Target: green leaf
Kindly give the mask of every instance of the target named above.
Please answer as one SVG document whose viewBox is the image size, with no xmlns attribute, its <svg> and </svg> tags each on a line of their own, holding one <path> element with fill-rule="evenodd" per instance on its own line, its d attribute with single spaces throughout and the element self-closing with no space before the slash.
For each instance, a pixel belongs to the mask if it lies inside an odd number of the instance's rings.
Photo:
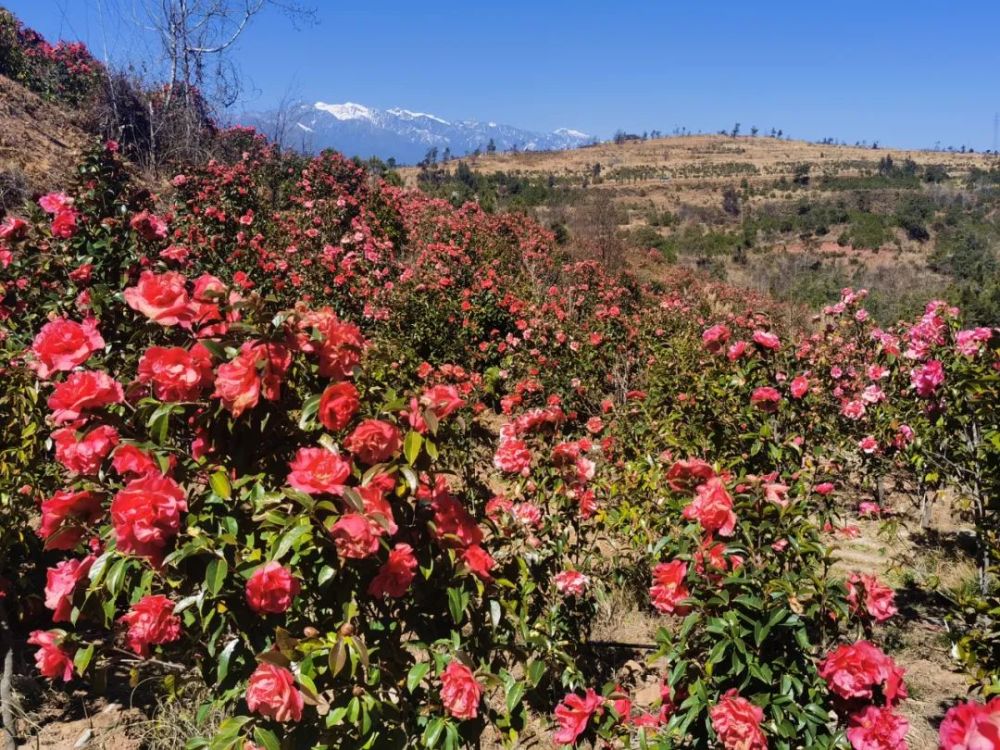
<svg viewBox="0 0 1000 750">
<path fill-rule="evenodd" d="M 435 717 L 428 725 L 423 734 L 422 741 L 426 747 L 435 747 L 445 727 L 445 720 L 441 717 Z"/>
<path fill-rule="evenodd" d="M 214 493 L 224 499 L 230 499 L 231 495 L 231 486 L 225 471 L 220 469 L 211 475 L 210 480 L 211 487 Z"/>
<path fill-rule="evenodd" d="M 423 443 L 423 436 L 418 432 L 411 430 L 407 434 L 404 440 L 403 448 L 405 457 L 409 465 L 413 466 L 419 456 L 420 450 Z"/>
<path fill-rule="evenodd" d="M 406 682 L 407 691 L 412 694 L 430 669 L 430 662 L 416 662 L 410 669 L 407 675 Z"/>
<path fill-rule="evenodd" d="M 83 676 L 91 661 L 95 650 L 93 644 L 89 644 L 85 649 L 78 649 L 73 658 L 74 663 L 78 675 Z"/>
<path fill-rule="evenodd" d="M 265 748 L 265 750 L 280 750 L 280 742 L 277 736 L 271 730 L 261 727 L 254 728 L 254 737 L 257 744 Z"/>
<path fill-rule="evenodd" d="M 522 699 L 526 688 L 522 682 L 514 682 L 507 691 L 506 698 L 506 705 L 508 713 L 512 714 L 516 708 L 520 705 Z"/>
<path fill-rule="evenodd" d="M 227 562 L 224 558 L 218 557 L 214 557 L 209 563 L 206 570 L 205 584 L 207 589 L 213 596 L 218 594 L 225 582 L 228 572 L 229 567 Z"/>
<path fill-rule="evenodd" d="M 217 682 L 222 683 L 228 675 L 231 658 L 234 651 L 239 642 L 238 638 L 234 638 L 223 648 L 219 656 L 217 671 Z"/>
</svg>

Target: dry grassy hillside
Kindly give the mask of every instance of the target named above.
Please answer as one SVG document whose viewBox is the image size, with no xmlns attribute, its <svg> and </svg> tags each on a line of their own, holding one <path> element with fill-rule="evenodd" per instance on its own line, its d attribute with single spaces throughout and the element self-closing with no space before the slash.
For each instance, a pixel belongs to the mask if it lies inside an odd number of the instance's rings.
<svg viewBox="0 0 1000 750">
<path fill-rule="evenodd" d="M 667 260 L 698 266 L 732 282 L 782 296 L 792 278 L 795 291 L 784 296 L 813 305 L 827 299 L 828 292 L 848 283 L 881 289 L 887 319 L 908 312 L 907 295 L 942 296 L 954 282 L 934 259 L 939 246 L 952 242 L 959 229 L 984 235 L 983 243 L 994 253 L 997 210 L 995 179 L 1000 159 L 997 155 L 823 145 L 764 137 L 733 137 L 713 135 L 611 143 L 562 152 L 528 152 L 482 155 L 429 167 L 400 169 L 404 182 L 455 200 L 475 199 L 498 208 L 525 208 L 551 227 L 565 227 L 571 244 L 600 244 L 602 258 L 620 256 L 635 265 L 637 256 L 650 263 L 643 250 L 655 247 Z M 970 185 L 972 175 L 989 174 L 984 185 Z M 616 237 L 617 247 L 599 237 Z"/>
<path fill-rule="evenodd" d="M 79 155 L 89 137 L 75 120 L 73 114 L 55 104 L 46 101 L 17 83 L 0 75 L 0 206 L 13 205 L 28 194 L 64 185 L 68 182 Z"/>
</svg>

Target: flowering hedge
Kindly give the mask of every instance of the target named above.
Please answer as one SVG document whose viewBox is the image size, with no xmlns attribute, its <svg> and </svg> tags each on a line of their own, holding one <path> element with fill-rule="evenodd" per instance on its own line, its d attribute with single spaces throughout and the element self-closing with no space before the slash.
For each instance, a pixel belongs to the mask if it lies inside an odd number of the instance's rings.
<svg viewBox="0 0 1000 750">
<path fill-rule="evenodd" d="M 336 154 L 288 161 L 257 136 L 241 129 L 222 136 L 228 158 L 182 170 L 162 198 L 131 186 L 112 142 L 88 156 L 74 190 L 51 194 L 1 224 L 3 359 L 0 401 L 23 427 L 3 445 L 4 501 L 16 533 L 3 536 L 4 599 L 43 676 L 77 686 L 124 669 L 161 676 L 168 691 L 196 671 L 227 719 L 190 747 L 462 746 L 488 739 L 514 747 L 541 715 L 557 743 L 644 738 L 664 746 L 905 748 L 905 674 L 878 643 L 878 624 L 895 616 L 893 592 L 872 575 L 832 573 L 829 532 L 838 527 L 845 472 L 873 485 L 889 467 L 968 489 L 981 545 L 976 617 L 956 620 L 957 644 L 988 693 L 998 667 L 987 657 L 995 623 L 996 338 L 990 329 L 962 330 L 957 312 L 935 301 L 917 323 L 889 332 L 871 326 L 860 293 L 847 290 L 811 333 L 779 327 L 773 304 L 681 273 L 659 289 L 554 255 L 552 236 L 521 215 L 491 215 L 382 184 Z M 622 679 L 593 633 L 602 606 L 623 595 L 660 622 L 655 657 L 643 674 Z M 996 702 L 955 708 L 942 727 L 942 737 L 990 736 L 998 717 Z"/>
</svg>

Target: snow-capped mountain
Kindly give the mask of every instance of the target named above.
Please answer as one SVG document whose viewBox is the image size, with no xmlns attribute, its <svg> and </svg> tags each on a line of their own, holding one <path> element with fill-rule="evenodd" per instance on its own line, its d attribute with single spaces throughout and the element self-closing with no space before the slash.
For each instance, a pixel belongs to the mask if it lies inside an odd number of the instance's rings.
<svg viewBox="0 0 1000 750">
<path fill-rule="evenodd" d="M 293 105 L 286 113 L 283 139 L 286 145 L 311 152 L 332 148 L 350 156 L 393 158 L 400 164 L 413 164 L 425 158 L 430 149 L 437 148 L 439 159 L 447 148 L 456 157 L 474 152 L 477 148 L 485 152 L 491 139 L 498 151 L 563 149 L 576 147 L 592 141 L 591 136 L 576 130 L 562 128 L 550 133 L 536 132 L 497 123 L 467 120 L 451 122 L 435 115 L 398 108 L 382 110 L 351 102 L 336 104 L 321 102 L 310 104 L 304 102 Z M 275 135 L 275 124 L 279 119 L 277 112 L 246 114 L 242 120 L 269 135 Z"/>
</svg>

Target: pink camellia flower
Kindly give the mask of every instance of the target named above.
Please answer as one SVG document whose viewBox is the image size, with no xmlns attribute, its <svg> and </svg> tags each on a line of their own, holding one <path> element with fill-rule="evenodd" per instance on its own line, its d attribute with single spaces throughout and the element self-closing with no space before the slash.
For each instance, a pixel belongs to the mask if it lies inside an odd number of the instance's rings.
<svg viewBox="0 0 1000 750">
<path fill-rule="evenodd" d="M 338 453 L 323 447 L 310 448 L 304 447 L 299 449 L 295 457 L 290 464 L 291 471 L 288 476 L 288 482 L 293 488 L 311 495 L 331 494 L 340 496 L 351 473 L 351 463 Z"/>
<path fill-rule="evenodd" d="M 753 335 L 753 341 L 762 348 L 773 351 L 780 349 L 780 339 L 775 334 L 761 330 L 756 330 Z"/>
<path fill-rule="evenodd" d="M 724 324 L 717 324 L 705 330 L 702 336 L 702 341 L 707 351 L 713 354 L 718 354 L 723 350 L 730 337 L 731 333 L 730 329 Z"/>
<path fill-rule="evenodd" d="M 751 395 L 751 404 L 766 413 L 775 413 L 781 400 L 781 393 L 776 389 L 769 386 L 755 388 Z"/>
<path fill-rule="evenodd" d="M 296 688 L 294 675 L 288 669 L 266 662 L 261 662 L 249 679 L 246 694 L 246 699 L 248 710 L 282 723 L 301 721 L 304 705 L 302 693 Z"/>
<path fill-rule="evenodd" d="M 41 503 L 41 523 L 37 532 L 40 538 L 45 539 L 45 549 L 72 550 L 84 536 L 84 524 L 93 524 L 104 514 L 100 495 L 89 491 L 78 491 L 62 490 Z"/>
<path fill-rule="evenodd" d="M 909 729 L 909 723 L 905 718 L 898 715 L 889 707 L 867 706 L 861 711 L 850 716 L 850 725 L 846 732 L 847 737 L 851 744 L 853 750 L 907 750 L 906 735 Z"/>
<path fill-rule="evenodd" d="M 879 448 L 877 440 L 872 436 L 866 436 L 859 441 L 858 445 L 861 452 L 867 455 L 871 455 L 877 452 Z"/>
<path fill-rule="evenodd" d="M 121 403 L 124 399 L 124 393 L 121 385 L 104 372 L 83 370 L 71 373 L 66 380 L 57 385 L 47 401 L 47 405 L 52 411 L 53 421 L 58 424 L 76 420 L 86 411 L 101 408 L 107 405 Z"/>
<path fill-rule="evenodd" d="M 467 666 L 458 661 L 452 660 L 441 674 L 441 684 L 440 697 L 445 708 L 451 716 L 463 720 L 475 718 L 478 714 L 478 706 L 481 699 L 482 690 L 473 673 Z"/>
<path fill-rule="evenodd" d="M 654 607 L 662 613 L 684 615 L 689 610 L 681 603 L 690 597 L 690 592 L 685 584 L 687 572 L 687 564 L 682 561 L 676 560 L 670 562 L 657 564 L 653 569 L 652 574 L 653 584 L 649 590 L 650 598 Z"/>
<path fill-rule="evenodd" d="M 361 422 L 344 442 L 345 447 L 361 462 L 368 465 L 374 465 L 388 460 L 401 449 L 401 438 L 399 430 L 396 426 L 387 422 L 375 419 L 369 419 Z"/>
<path fill-rule="evenodd" d="M 276 561 L 269 561 L 257 568 L 247 581 L 245 588 L 245 593 L 248 604 L 255 612 L 279 614 L 287 611 L 300 590 L 300 583 L 289 570 Z"/>
<path fill-rule="evenodd" d="M 589 586 L 590 580 L 586 575 L 575 570 L 565 570 L 553 576 L 553 582 L 559 592 L 565 596 L 582 596 Z"/>
<path fill-rule="evenodd" d="M 774 482 L 764 484 L 765 500 L 778 506 L 784 508 L 788 506 L 790 501 L 788 497 L 789 486 Z"/>
<path fill-rule="evenodd" d="M 433 386 L 425 391 L 420 398 L 420 403 L 426 408 L 433 412 L 436 417 L 440 420 L 445 418 L 461 408 L 465 403 L 454 386 L 441 384 Z"/>
<path fill-rule="evenodd" d="M 868 616 L 878 622 L 885 622 L 897 613 L 893 589 L 882 584 L 875 575 L 853 573 L 847 580 L 848 602 L 855 613 Z"/>
<path fill-rule="evenodd" d="M 181 619 L 173 613 L 174 604 L 168 597 L 161 595 L 147 595 L 138 602 L 121 618 L 121 622 L 128 626 L 127 637 L 130 648 L 137 654 L 145 658 L 149 656 L 151 646 L 173 642 L 179 639 L 181 634 Z"/>
<path fill-rule="evenodd" d="M 945 375 L 942 363 L 938 360 L 931 360 L 926 363 L 913 369 L 911 373 L 911 383 L 919 397 L 929 398 L 935 395 L 936 391 L 945 380 Z"/>
<path fill-rule="evenodd" d="M 995 697 L 984 705 L 971 701 L 951 707 L 946 714 L 941 724 L 939 734 L 941 750 L 994 750 L 1000 747 L 1000 697 Z"/>
<path fill-rule="evenodd" d="M 0 240 L 12 240 L 21 238 L 26 234 L 28 226 L 26 221 L 18 217 L 9 214 L 4 221 L 0 223 Z"/>
<path fill-rule="evenodd" d="M 412 548 L 409 544 L 397 543 L 390 553 L 387 561 L 383 564 L 378 573 L 368 586 L 368 593 L 377 598 L 387 596 L 398 598 L 404 595 L 415 577 L 418 564 Z"/>
<path fill-rule="evenodd" d="M 809 391 L 809 384 L 808 379 L 804 376 L 801 375 L 794 377 L 790 384 L 790 391 L 792 396 L 797 399 L 801 398 Z"/>
<path fill-rule="evenodd" d="M 893 705 L 908 694 L 902 680 L 904 671 L 879 649 L 867 641 L 859 641 L 852 644 L 842 644 L 827 655 L 819 664 L 819 674 L 827 683 L 830 690 L 844 699 L 861 698 L 871 700 L 874 686 L 880 686 L 888 704 Z"/>
<path fill-rule="evenodd" d="M 716 532 L 722 536 L 732 536 L 737 519 L 733 510 L 733 501 L 721 478 L 713 476 L 697 488 L 694 500 L 683 509 L 683 517 L 689 520 L 697 520 L 707 532 Z"/>
<path fill-rule="evenodd" d="M 66 633 L 57 630 L 49 631 L 36 630 L 30 633 L 27 643 L 39 647 L 34 658 L 39 672 L 50 680 L 61 679 L 65 682 L 69 682 L 73 676 L 74 667 L 72 658 L 62 647 L 61 642 Z"/>
<path fill-rule="evenodd" d="M 211 395 L 220 399 L 225 407 L 237 418 L 247 409 L 252 409 L 258 404 L 261 392 L 261 380 L 257 366 L 261 356 L 252 343 L 245 341 L 236 357 L 218 367 L 215 376 L 215 392 Z"/>
<path fill-rule="evenodd" d="M 356 387 L 348 381 L 344 381 L 328 386 L 322 394 L 317 413 L 317 418 L 328 430 L 335 431 L 343 430 L 348 426 L 360 407 L 360 398 Z"/>
<path fill-rule="evenodd" d="M 731 689 L 724 694 L 715 705 L 709 709 L 712 726 L 724 750 L 767 750 L 767 740 L 760 726 L 763 719 L 763 710 L 739 695 L 737 689 Z"/>
<path fill-rule="evenodd" d="M 180 347 L 151 347 L 143 354 L 138 366 L 138 381 L 145 383 L 152 383 L 154 396 L 159 400 L 172 402 L 197 400 L 205 388 L 213 382 L 212 356 L 202 344 L 197 344 L 190 351 Z"/>
<path fill-rule="evenodd" d="M 71 473 L 89 476 L 97 474 L 103 461 L 117 444 L 119 439 L 117 431 L 113 427 L 106 425 L 101 425 L 89 431 L 78 439 L 76 431 L 72 428 L 64 428 L 54 431 L 51 436 L 56 450 L 56 459 Z"/>
<path fill-rule="evenodd" d="M 826 496 L 830 494 L 834 491 L 835 487 L 833 483 L 829 482 L 823 482 L 815 485 L 814 489 L 816 493 L 822 496 Z"/>
<path fill-rule="evenodd" d="M 877 518 L 881 516 L 883 512 L 882 508 L 877 503 L 869 501 L 864 501 L 859 504 L 858 513 L 861 518 Z"/>
<path fill-rule="evenodd" d="M 143 271 L 136 286 L 125 289 L 123 295 L 129 307 L 162 326 L 188 325 L 192 318 L 190 299 L 186 288 L 187 280 L 182 274 L 170 271 L 158 275 L 150 271 Z"/>
<path fill-rule="evenodd" d="M 55 192 L 44 195 L 38 199 L 38 204 L 46 213 L 55 214 L 68 209 L 73 205 L 74 200 L 66 194 L 62 192 Z"/>
<path fill-rule="evenodd" d="M 531 452 L 523 440 L 509 439 L 505 440 L 501 439 L 494 457 L 494 466 L 502 472 L 510 474 L 518 474 L 525 476 L 529 476 L 532 457 Z"/>
<path fill-rule="evenodd" d="M 117 549 L 121 552 L 147 557 L 156 567 L 160 564 L 166 546 L 180 530 L 180 513 L 188 510 L 184 490 L 172 479 L 163 475 L 147 474 L 131 481 L 117 493 L 111 504 L 111 519 L 115 529 Z"/>
<path fill-rule="evenodd" d="M 568 694 L 556 708 L 554 712 L 556 721 L 559 727 L 553 736 L 555 742 L 561 744 L 575 744 L 578 739 L 584 732 L 593 715 L 602 711 L 603 700 L 592 688 L 587 688 L 585 695 L 581 697 L 575 693 Z"/>
<path fill-rule="evenodd" d="M 385 532 L 383 528 L 364 515 L 357 513 L 348 513 L 339 517 L 329 531 L 335 543 L 340 556 L 349 559 L 361 559 L 369 557 L 378 551 L 380 538 Z"/>
<path fill-rule="evenodd" d="M 845 402 L 841 408 L 841 414 L 849 419 L 856 421 L 864 417 L 866 413 L 866 406 L 864 402 L 860 400 L 852 400 L 852 401 Z"/>
<path fill-rule="evenodd" d="M 958 331 L 955 335 L 955 343 L 957 351 L 961 354 L 967 357 L 973 357 L 978 355 L 983 349 L 985 343 L 990 341 L 993 334 L 992 329 L 983 327 L 973 329 Z"/>
<path fill-rule="evenodd" d="M 36 359 L 32 365 L 39 378 L 46 379 L 56 372 L 69 371 L 82 364 L 95 352 L 104 349 L 105 343 L 98 330 L 96 320 L 89 318 L 80 323 L 63 318 L 59 318 L 46 324 L 35 337 L 32 344 L 32 351 Z"/>
<path fill-rule="evenodd" d="M 735 361 L 740 358 L 745 354 L 747 347 L 747 342 L 743 341 L 737 341 L 730 345 L 727 351 L 727 358 L 731 361 Z"/>
<path fill-rule="evenodd" d="M 73 604 L 73 597 L 79 582 L 87 577 L 96 557 L 91 554 L 81 560 L 77 559 L 63 560 L 47 571 L 47 581 L 45 589 L 45 606 L 53 611 L 52 622 L 70 621 Z"/>
</svg>

